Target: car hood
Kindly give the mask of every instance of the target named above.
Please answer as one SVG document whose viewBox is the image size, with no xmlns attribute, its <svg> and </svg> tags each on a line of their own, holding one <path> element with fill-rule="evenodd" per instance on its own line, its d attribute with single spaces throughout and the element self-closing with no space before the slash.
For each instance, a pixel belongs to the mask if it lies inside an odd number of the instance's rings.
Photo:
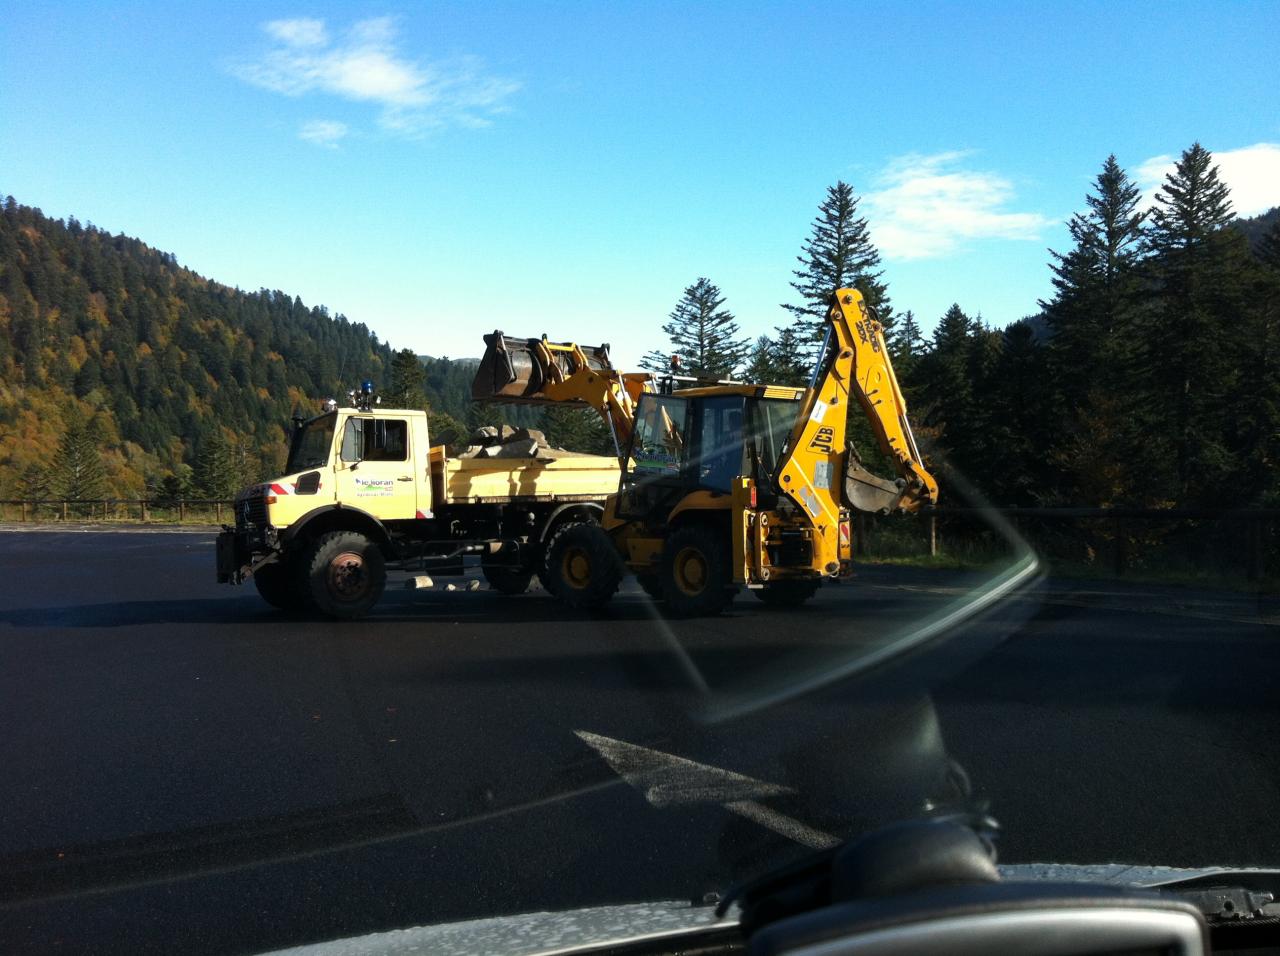
<svg viewBox="0 0 1280 956">
<path fill-rule="evenodd" d="M 736 909 L 718 919 L 713 906 L 694 906 L 681 900 L 605 906 L 555 912 L 540 912 L 455 922 L 377 933 L 274 951 L 263 956 L 399 956 L 428 953 L 438 956 L 469 956 L 486 953 L 502 953 L 511 956 L 549 956 L 567 954 L 608 945 L 678 936 L 694 931 L 737 925 Z M 1024 863 L 998 866 L 1002 879 L 1014 881 L 1084 882 L 1143 887 L 1156 887 L 1213 877 L 1227 880 L 1249 874 L 1274 874 L 1276 870 L 1219 866 L 1184 868 L 1114 863 L 1094 864 Z"/>
</svg>

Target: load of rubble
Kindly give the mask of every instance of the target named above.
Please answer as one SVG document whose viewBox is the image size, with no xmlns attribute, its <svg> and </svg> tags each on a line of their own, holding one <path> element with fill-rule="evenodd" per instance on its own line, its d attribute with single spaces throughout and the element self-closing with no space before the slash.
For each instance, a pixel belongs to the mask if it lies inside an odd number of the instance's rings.
<svg viewBox="0 0 1280 956">
<path fill-rule="evenodd" d="M 477 429 L 471 434 L 469 446 L 455 457 L 462 459 L 475 458 L 524 458 L 555 459 L 591 456 L 551 446 L 541 430 L 526 428 L 518 428 L 508 425 L 495 426 L 485 426 Z"/>
</svg>

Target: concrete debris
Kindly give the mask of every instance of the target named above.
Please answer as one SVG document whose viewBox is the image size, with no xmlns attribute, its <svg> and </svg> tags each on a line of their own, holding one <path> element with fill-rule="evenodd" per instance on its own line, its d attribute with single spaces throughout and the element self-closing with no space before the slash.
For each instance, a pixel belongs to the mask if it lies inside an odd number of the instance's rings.
<svg viewBox="0 0 1280 956">
<path fill-rule="evenodd" d="M 405 582 L 405 588 L 411 590 L 432 588 L 434 585 L 433 579 L 429 576 L 422 575 L 409 578 Z"/>
<path fill-rule="evenodd" d="M 521 458 L 536 457 L 540 447 L 538 443 L 532 439 L 518 440 L 514 439 L 498 447 L 493 457 L 502 458 Z"/>
<path fill-rule="evenodd" d="M 580 453 L 572 452 L 551 446 L 542 431 L 526 427 L 516 428 L 509 425 L 478 427 L 471 436 L 469 446 L 455 457 L 460 459 L 487 458 L 513 459 L 522 458 L 556 459 L 570 457 L 579 457 Z"/>
</svg>

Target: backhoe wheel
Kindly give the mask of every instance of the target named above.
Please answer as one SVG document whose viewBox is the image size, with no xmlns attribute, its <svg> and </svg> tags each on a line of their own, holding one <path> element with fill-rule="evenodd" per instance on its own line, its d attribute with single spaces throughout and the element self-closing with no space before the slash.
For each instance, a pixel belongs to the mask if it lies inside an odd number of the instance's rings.
<svg viewBox="0 0 1280 956">
<path fill-rule="evenodd" d="M 532 569 L 516 565 L 499 563 L 496 559 L 486 555 L 481 560 L 481 568 L 486 579 L 493 589 L 507 595 L 520 595 L 528 590 L 534 574 Z"/>
<path fill-rule="evenodd" d="M 664 596 L 662 581 L 660 574 L 654 573 L 647 573 L 643 574 L 637 574 L 637 581 L 646 594 L 655 601 L 662 601 Z"/>
<path fill-rule="evenodd" d="M 704 525 L 693 525 L 676 531 L 668 537 L 663 552 L 661 582 L 668 609 L 676 616 L 709 616 L 717 614 L 731 602 L 736 592 L 730 570 L 728 535 L 715 527 Z"/>
<path fill-rule="evenodd" d="M 296 611 L 301 609 L 303 602 L 300 598 L 288 566 L 283 558 L 272 563 L 261 566 L 252 575 L 252 580 L 260 596 L 270 605 L 281 610 Z"/>
<path fill-rule="evenodd" d="M 818 590 L 819 582 L 806 580 L 784 580 L 765 585 L 763 589 L 756 589 L 751 592 L 767 606 L 781 608 L 795 608 L 800 606 L 812 597 Z"/>
<path fill-rule="evenodd" d="M 624 571 L 624 566 L 607 533 L 596 523 L 575 522 L 565 524 L 555 532 L 548 545 L 546 564 L 547 577 L 544 582 L 552 593 L 572 608 L 589 609 L 601 607 L 608 603 L 619 587 Z"/>
<path fill-rule="evenodd" d="M 327 616 L 343 619 L 353 619 L 363 616 L 372 609 L 382 595 L 386 580 L 385 563 L 380 548 L 361 533 L 348 531 L 336 531 L 322 535 L 309 548 L 302 563 L 304 593 L 319 612 Z"/>
</svg>

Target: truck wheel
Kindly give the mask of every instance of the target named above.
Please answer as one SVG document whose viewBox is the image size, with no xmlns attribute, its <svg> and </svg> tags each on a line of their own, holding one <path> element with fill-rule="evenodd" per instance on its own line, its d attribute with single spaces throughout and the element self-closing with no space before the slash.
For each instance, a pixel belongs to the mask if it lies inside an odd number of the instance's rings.
<svg viewBox="0 0 1280 956">
<path fill-rule="evenodd" d="M 302 592 L 320 613 L 334 618 L 351 619 L 361 617 L 373 608 L 383 593 L 386 577 L 384 558 L 379 548 L 362 533 L 348 531 L 335 531 L 320 536 L 309 548 L 302 563 L 303 579 Z"/>
<path fill-rule="evenodd" d="M 819 586 L 818 581 L 800 580 L 784 580 L 770 584 L 766 584 L 763 589 L 756 589 L 751 592 L 767 606 L 781 608 L 797 608 L 814 596 Z"/>
<path fill-rule="evenodd" d="M 679 529 L 669 536 L 663 551 L 661 581 L 666 605 L 675 616 L 709 616 L 717 614 L 731 602 L 736 592 L 730 570 L 727 535 L 708 525 L 693 525 Z"/>
<path fill-rule="evenodd" d="M 506 564 L 497 564 L 482 557 L 481 566 L 484 576 L 493 589 L 508 595 L 517 595 L 525 593 L 528 589 L 533 577 L 532 569 Z"/>
<path fill-rule="evenodd" d="M 599 608 L 607 604 L 619 587 L 624 571 L 622 562 L 607 533 L 596 523 L 573 522 L 563 525 L 553 536 L 548 545 L 544 583 L 553 594 L 571 607 L 581 609 Z"/>
<path fill-rule="evenodd" d="M 300 605 L 288 568 L 283 562 L 279 561 L 259 567 L 251 576 L 258 593 L 267 603 L 276 608 L 290 611 L 297 610 Z"/>
</svg>

